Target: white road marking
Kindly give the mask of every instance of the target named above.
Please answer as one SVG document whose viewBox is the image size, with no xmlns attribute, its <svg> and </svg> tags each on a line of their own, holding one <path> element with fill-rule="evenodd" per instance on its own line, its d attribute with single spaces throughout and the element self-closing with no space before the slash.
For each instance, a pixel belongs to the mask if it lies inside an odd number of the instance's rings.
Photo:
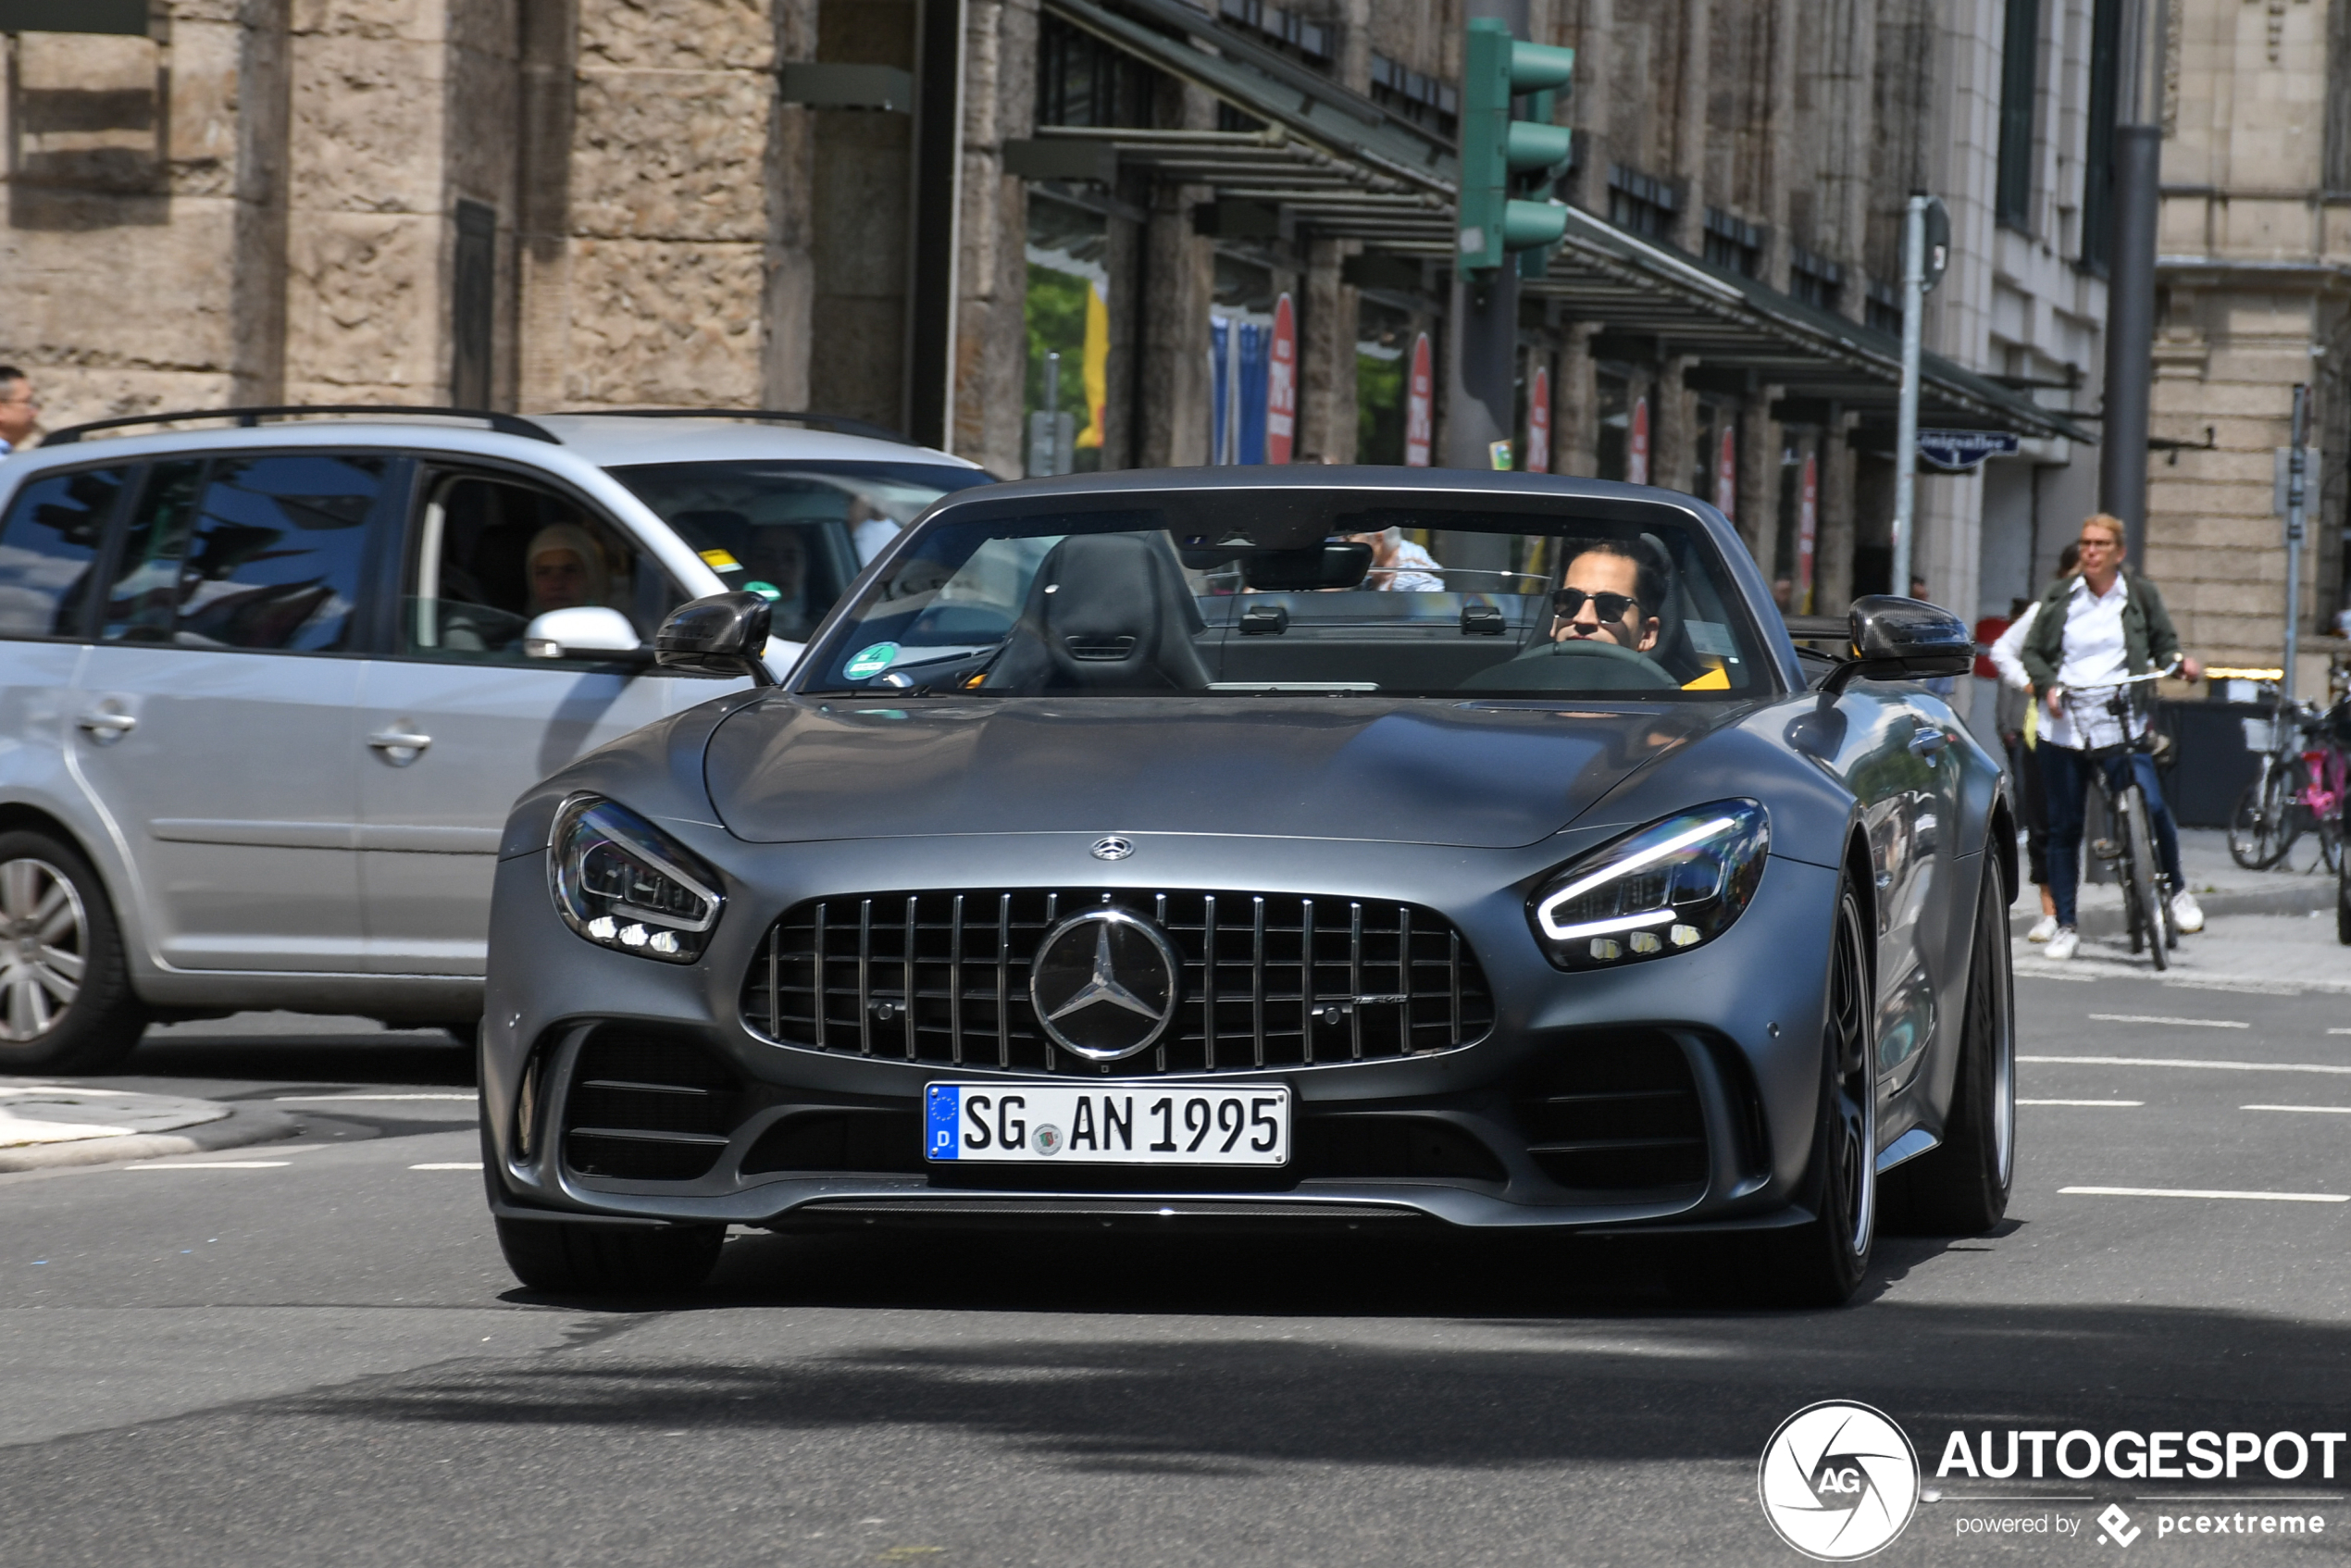
<svg viewBox="0 0 2351 1568">
<path fill-rule="evenodd" d="M 2178 1016 L 2119 1014 L 2093 1013 L 2086 1016 L 2094 1021 L 2180 1027 L 2200 1027 L 2242 1029 L 2250 1027 L 2246 1022 L 2182 1017 Z"/>
<path fill-rule="evenodd" d="M 289 1163 L 284 1161 L 222 1161 L 218 1162 L 182 1162 L 169 1163 L 145 1162 L 131 1164 L 123 1167 L 127 1170 L 239 1169 L 285 1168 Z"/>
<path fill-rule="evenodd" d="M 2146 1101 L 2133 1100 L 2038 1099 L 2020 1099 L 2015 1101 L 2018 1105 L 2039 1106 L 2118 1107 L 2136 1108 L 2145 1106 Z"/>
<path fill-rule="evenodd" d="M 479 1097 L 473 1093 L 344 1093 L 314 1095 L 275 1096 L 276 1102 L 292 1102 L 441 1101 L 476 1102 Z"/>
<path fill-rule="evenodd" d="M 2076 1186 L 2059 1188 L 2060 1194 L 2130 1197 L 2157 1197 L 2329 1203 L 2351 1202 L 2351 1194 L 2303 1193 L 2208 1189 L 2171 1189 L 2133 1188 Z"/>
<path fill-rule="evenodd" d="M 2020 1063 L 2179 1067 L 2191 1069 L 2294 1072 L 2351 1076 L 2351 1065 L 2239 1062 L 2108 1056 L 2055 1056 L 2021 1054 L 2015 1059 Z"/>
<path fill-rule="evenodd" d="M 2253 1111 L 2308 1113 L 2351 1114 L 2351 1106 L 2295 1105 L 2271 1104 L 2249 1104 L 2239 1107 L 2241 1110 Z"/>
<path fill-rule="evenodd" d="M 407 1168 L 413 1171 L 463 1171 L 479 1172 L 484 1168 L 480 1162 L 449 1162 L 445 1163 L 430 1163 L 413 1164 Z"/>
<path fill-rule="evenodd" d="M 2351 1028 L 2342 1027 L 2330 1027 L 2326 1032 L 2331 1036 L 2351 1036 Z"/>
</svg>

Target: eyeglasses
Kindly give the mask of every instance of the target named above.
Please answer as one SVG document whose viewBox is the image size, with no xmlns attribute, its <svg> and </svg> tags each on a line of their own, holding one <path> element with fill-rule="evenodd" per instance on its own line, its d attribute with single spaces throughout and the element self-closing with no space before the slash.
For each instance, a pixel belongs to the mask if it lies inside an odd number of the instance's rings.
<svg viewBox="0 0 2351 1568">
<path fill-rule="evenodd" d="M 2076 541 L 2077 550 L 2110 550 L 2119 548 L 2119 543 L 2104 536 L 2082 538 Z"/>
<path fill-rule="evenodd" d="M 1637 607 L 1639 602 L 1632 596 L 1614 592 L 1587 593 L 1584 591 L 1570 587 L 1555 591 L 1551 596 L 1556 616 L 1569 620 L 1576 616 L 1587 601 L 1594 605 L 1598 618 L 1603 622 L 1612 622 L 1623 618 L 1629 610 Z"/>
</svg>

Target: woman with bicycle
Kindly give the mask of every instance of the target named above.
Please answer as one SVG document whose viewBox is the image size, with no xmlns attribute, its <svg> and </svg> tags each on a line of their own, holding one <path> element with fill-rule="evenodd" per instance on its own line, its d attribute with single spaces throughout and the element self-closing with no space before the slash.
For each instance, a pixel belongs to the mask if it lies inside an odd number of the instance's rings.
<svg viewBox="0 0 2351 1568">
<path fill-rule="evenodd" d="M 2038 748 L 2048 825 L 2048 862 L 2058 929 L 2046 950 L 2052 960 L 2069 960 L 2078 949 L 2077 903 L 2085 794 L 2095 763 L 2113 791 L 2131 789 L 2143 798 L 2162 870 L 2169 877 L 2169 922 L 2183 934 L 2201 930 L 2204 917 L 2182 877 L 2176 826 L 2161 793 L 2150 753 L 2137 746 L 2146 730 L 2143 705 L 2127 702 L 2159 672 L 2178 671 L 2187 680 L 2201 679 L 2201 664 L 2182 654 L 2177 633 L 2152 582 L 2124 570 L 2123 524 L 2101 513 L 2084 521 L 2078 541 L 2080 574 L 2053 583 L 2040 602 L 2021 658 L 2043 708 Z M 2165 932 L 2151 932 L 2159 960 Z"/>
</svg>

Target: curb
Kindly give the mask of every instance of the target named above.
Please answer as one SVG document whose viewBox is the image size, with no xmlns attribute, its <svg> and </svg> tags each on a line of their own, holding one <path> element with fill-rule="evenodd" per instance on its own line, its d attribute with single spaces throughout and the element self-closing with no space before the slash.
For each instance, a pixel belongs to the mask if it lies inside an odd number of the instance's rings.
<svg viewBox="0 0 2351 1568">
<path fill-rule="evenodd" d="M 0 1151 L 0 1174 L 48 1168 L 169 1157 L 235 1148 L 293 1136 L 299 1129 L 292 1117 L 275 1109 L 239 1102 L 221 1102 L 230 1104 L 230 1115 L 180 1131 L 83 1139 Z"/>
<path fill-rule="evenodd" d="M 2273 887 L 2197 894 L 2197 902 L 2208 917 L 2253 915 L 2289 915 L 2332 910 L 2337 896 L 2334 878 L 2296 876 Z M 2123 910 L 2119 906 L 2079 910 L 2076 927 L 2085 936 L 2118 935 L 2127 929 Z M 2011 915 L 2011 935 L 2021 940 L 2040 917 L 2038 903 L 2030 893 L 2018 901 L 2018 912 Z"/>
</svg>

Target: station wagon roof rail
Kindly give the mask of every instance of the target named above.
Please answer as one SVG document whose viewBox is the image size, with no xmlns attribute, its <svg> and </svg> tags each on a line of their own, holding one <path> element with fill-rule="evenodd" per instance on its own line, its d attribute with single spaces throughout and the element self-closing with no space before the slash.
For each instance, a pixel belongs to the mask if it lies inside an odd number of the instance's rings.
<svg viewBox="0 0 2351 1568">
<path fill-rule="evenodd" d="M 493 431 L 560 445 L 559 438 L 533 420 L 511 413 L 453 407 L 390 404 L 326 404 L 322 405 L 274 405 L 184 410 L 118 417 L 64 428 L 47 434 L 40 443 L 43 447 L 73 444 L 93 432 L 142 426 L 206 419 L 230 419 L 242 428 L 255 428 L 265 419 L 289 419 L 325 415 L 477 419 L 487 423 Z"/>
</svg>

